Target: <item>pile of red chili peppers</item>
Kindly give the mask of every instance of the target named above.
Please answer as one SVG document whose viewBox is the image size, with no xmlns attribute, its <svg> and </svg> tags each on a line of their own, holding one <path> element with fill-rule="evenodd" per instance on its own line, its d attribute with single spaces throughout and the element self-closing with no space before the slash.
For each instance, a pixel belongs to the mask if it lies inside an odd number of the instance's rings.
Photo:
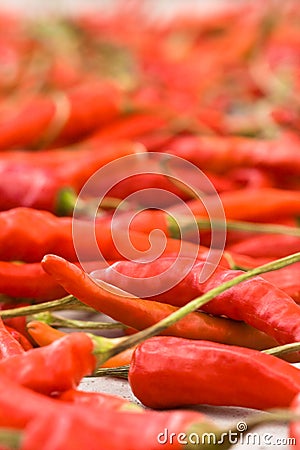
<svg viewBox="0 0 300 450">
<path fill-rule="evenodd" d="M 300 371 L 293 363 L 300 362 L 300 96 L 300 5 L 297 0 L 231 3 L 211 13 L 201 14 L 190 10 L 158 19 L 147 2 L 119 0 L 114 8 L 78 14 L 68 17 L 31 19 L 0 12 L 0 446 L 0 450 L 130 450 L 231 448 L 227 431 L 216 426 L 206 415 L 187 407 L 198 405 L 231 406 L 278 411 L 250 419 L 248 430 L 262 422 L 288 420 L 291 449 L 300 449 Z M 87 220 L 94 204 L 91 198 L 75 203 L 82 188 L 97 171 L 125 156 L 144 157 L 145 171 L 149 153 L 182 158 L 200 170 L 211 182 L 221 200 L 227 222 L 225 248 L 207 280 L 200 279 L 207 263 L 214 226 L 200 197 L 173 179 L 171 165 L 167 176 L 155 173 L 137 174 L 112 187 L 96 209 L 93 240 L 89 238 Z M 126 217 L 126 199 L 133 193 L 152 188 L 170 192 L 189 208 L 200 231 L 201 244 L 185 232 L 181 235 L 171 219 L 177 210 L 175 204 L 153 207 L 151 200 L 136 211 L 127 231 L 132 246 L 142 254 L 149 250 L 149 237 L 155 229 L 164 234 L 164 250 L 153 260 L 136 259 L 123 254 L 112 235 L 114 213 L 121 204 Z M 79 384 L 85 376 L 111 375 L 127 377 L 131 390 L 142 406 L 103 392 L 82 392 Z M 83 262 L 74 242 L 74 208 L 82 212 Z M 121 241 L 127 234 L 120 221 L 116 230 Z M 111 321 L 98 322 L 98 312 L 110 317 Z M 106 338 L 108 329 L 118 333 L 118 337 Z M 81 311 L 80 320 L 65 312 Z M 187 245 L 184 255 L 180 253 L 182 241 Z M 99 260 L 95 242 L 105 262 Z"/>
</svg>

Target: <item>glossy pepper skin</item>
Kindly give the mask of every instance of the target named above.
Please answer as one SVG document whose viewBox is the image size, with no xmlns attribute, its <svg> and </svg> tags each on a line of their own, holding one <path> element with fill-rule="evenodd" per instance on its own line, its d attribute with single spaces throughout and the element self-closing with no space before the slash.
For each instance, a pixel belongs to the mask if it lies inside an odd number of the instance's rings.
<svg viewBox="0 0 300 450">
<path fill-rule="evenodd" d="M 254 350 L 204 341 L 194 341 L 171 337 L 153 337 L 138 346 L 133 356 L 129 372 L 129 382 L 135 396 L 146 406 L 159 409 L 179 407 L 177 406 L 203 404 L 225 406 L 235 406 L 259 409 L 264 409 L 288 406 L 300 388 L 300 370 L 277 358 Z"/>
<path fill-rule="evenodd" d="M 300 340 L 300 308 L 289 295 L 266 280 L 260 277 L 255 277 L 224 292 L 202 307 L 205 312 L 218 316 L 224 316 L 239 321 L 243 321 L 274 338 L 279 343 L 285 343 L 296 342 Z M 157 285 L 161 293 L 151 297 L 152 300 L 171 304 L 175 306 L 182 306 L 191 300 L 209 291 L 222 283 L 242 274 L 242 271 L 224 269 L 218 266 L 208 280 L 202 283 L 198 281 L 206 262 L 196 261 L 187 275 L 181 282 L 176 284 L 176 280 L 181 279 L 182 275 L 180 271 L 184 266 L 184 260 L 182 267 L 178 266 L 170 271 L 171 262 L 170 258 L 160 258 L 160 260 L 148 263 L 142 263 L 130 261 L 120 261 L 106 269 L 95 273 L 97 277 L 126 291 L 142 297 L 148 297 L 147 285 L 150 289 L 154 281 L 151 277 L 167 272 L 168 280 L 172 280 L 173 288 L 164 293 L 163 277 L 157 279 Z"/>
<path fill-rule="evenodd" d="M 251 237 L 228 247 L 228 251 L 238 254 L 240 254 L 252 257 L 265 257 L 278 258 L 287 256 L 292 253 L 300 251 L 300 238 L 298 237 L 281 235 L 267 235 Z"/>
<path fill-rule="evenodd" d="M 57 212 L 57 202 L 60 191 L 64 188 L 72 188 L 78 193 L 86 182 L 95 172 L 108 163 L 119 157 L 133 154 L 142 151 L 140 145 L 132 143 L 121 143 L 101 148 L 101 154 L 94 149 L 68 149 L 48 150 L 37 152 L 27 152 L 15 151 L 0 153 L 0 174 L 2 182 L 0 188 L 0 211 L 18 207 L 29 207 L 53 212 Z M 11 183 L 12 178 L 15 182 Z"/>
<path fill-rule="evenodd" d="M 93 410 L 89 412 L 85 410 L 79 410 L 69 412 L 62 415 L 59 410 L 55 413 L 38 417 L 30 423 L 25 430 L 25 435 L 22 441 L 21 450 L 61 450 L 68 449 L 81 450 L 87 448 L 91 450 L 136 450 L 157 450 L 163 448 L 171 450 L 201 448 L 201 446 L 189 445 L 182 445 L 177 438 L 180 433 L 184 433 L 187 444 L 189 434 L 194 431 L 201 437 L 202 433 L 218 433 L 219 429 L 207 420 L 202 414 L 191 411 L 169 411 L 165 412 L 147 411 L 143 413 L 103 411 L 100 418 L 93 414 Z M 168 430 L 168 437 L 174 432 L 172 443 L 168 440 L 163 446 L 158 437 L 163 440 L 165 430 Z M 49 430 L 56 430 L 49 434 Z M 185 439 L 182 435 L 178 439 Z"/>
<path fill-rule="evenodd" d="M 25 352 L 22 346 L 12 335 L 7 329 L 4 324 L 1 318 L 0 319 L 0 360 L 4 360 L 11 357 L 15 355 L 21 355 Z"/>
<path fill-rule="evenodd" d="M 93 353 L 93 344 L 90 338 L 84 333 L 71 333 L 59 340 L 48 346 L 34 349 L 28 351 L 19 355 L 12 356 L 4 361 L 0 361 L 0 370 L 2 374 L 12 379 L 17 383 L 30 388 L 35 391 L 49 395 L 54 392 L 62 392 L 68 389 L 76 387 L 79 383 L 83 376 L 91 374 L 96 366 L 96 359 Z"/>
<path fill-rule="evenodd" d="M 99 250 L 106 261 L 123 259 L 125 257 L 120 252 L 113 240 L 110 217 L 105 216 L 96 220 L 95 228 L 83 220 L 76 221 L 76 236 L 81 237 L 76 239 L 76 252 L 74 245 L 72 229 L 73 222 L 71 217 L 58 217 L 48 211 L 41 211 L 30 208 L 19 207 L 6 211 L 0 212 L 0 261 L 11 261 L 40 262 L 44 255 L 48 253 L 54 253 L 71 261 L 77 261 L 79 252 L 81 261 L 92 261 L 99 260 Z M 120 239 L 125 238 L 122 242 L 122 251 L 129 259 L 137 257 L 135 250 L 142 252 L 149 250 L 149 243 L 148 236 L 141 232 L 130 231 L 130 243 L 125 229 L 114 230 Z M 168 238 L 164 250 L 164 254 L 178 254 L 182 247 L 180 240 Z M 192 246 L 194 252 L 201 254 L 207 251 L 206 247 L 193 246 L 194 244 L 186 243 L 185 251 L 189 252 Z"/>
<path fill-rule="evenodd" d="M 44 301 L 51 300 L 63 297 L 65 293 L 64 289 L 54 282 L 52 278 L 47 275 L 42 268 L 40 263 L 17 264 L 12 262 L 4 261 L 0 261 L 0 293 L 12 297 L 33 299 L 36 301 Z"/>
<path fill-rule="evenodd" d="M 129 297 L 126 293 L 122 295 L 119 291 L 105 285 L 101 284 L 101 279 L 96 283 L 89 275 L 73 264 L 54 255 L 47 255 L 42 262 L 44 269 L 71 294 L 84 303 L 131 327 L 141 330 L 153 325 L 177 310 L 179 308 L 168 304 L 143 299 L 136 297 Z M 219 317 L 214 317 L 195 311 L 165 330 L 163 334 L 195 339 L 204 339 L 261 349 L 276 346 L 276 341 L 263 333 L 243 323 L 233 321 Z M 39 340 L 43 342 L 43 334 L 39 332 Z M 168 264 L 174 260 L 167 258 Z M 52 335 L 58 332 L 53 330 Z M 174 292 L 177 296 L 181 294 Z"/>
<path fill-rule="evenodd" d="M 102 123 L 106 123 L 115 118 L 119 115 L 122 98 L 121 93 L 112 85 L 107 82 L 104 86 L 103 82 L 95 82 L 91 83 L 83 83 L 66 92 L 60 94 L 65 96 L 63 100 L 68 103 L 68 111 L 60 121 L 56 127 L 55 133 L 51 132 L 53 125 L 53 121 L 57 121 L 57 116 L 60 112 L 61 102 L 57 101 L 49 95 L 45 96 L 39 95 L 20 104 L 16 114 L 14 109 L 13 114 L 8 114 L 2 122 L 0 129 L 0 149 L 5 150 L 23 147 L 30 147 L 48 137 L 47 142 L 52 137 L 51 141 L 59 139 L 60 143 L 66 144 L 81 138 L 98 127 Z"/>
<path fill-rule="evenodd" d="M 135 411 L 139 410 L 143 413 L 143 409 L 139 406 L 121 397 L 115 395 L 111 395 L 103 392 L 87 392 L 74 389 L 70 389 L 60 394 L 57 398 L 62 401 L 76 406 L 86 406 L 93 409 L 94 411 L 98 411 L 100 415 L 104 410 L 119 411 L 123 411 L 130 410 Z"/>
</svg>

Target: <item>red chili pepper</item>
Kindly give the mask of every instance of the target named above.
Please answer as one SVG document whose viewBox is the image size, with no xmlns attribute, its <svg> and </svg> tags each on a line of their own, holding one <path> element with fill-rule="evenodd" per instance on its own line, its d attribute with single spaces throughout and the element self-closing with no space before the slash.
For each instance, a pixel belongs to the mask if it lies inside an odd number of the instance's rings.
<svg viewBox="0 0 300 450">
<path fill-rule="evenodd" d="M 33 391 L 16 383 L 13 379 L 15 377 L 7 377 L 1 372 L 0 379 L 0 426 L 2 427 L 22 429 L 32 420 L 46 412 L 48 416 L 49 413 L 59 407 L 55 400 Z"/>
<path fill-rule="evenodd" d="M 300 370 L 275 357 L 254 350 L 204 341 L 194 341 L 171 337 L 153 337 L 138 346 L 133 356 L 129 371 L 129 381 L 134 395 L 146 406 L 153 408 L 170 408 L 185 405 L 193 405 L 202 404 L 226 406 L 236 406 L 260 409 L 264 409 L 288 406 L 300 388 Z"/>
<path fill-rule="evenodd" d="M 78 192 L 93 173 L 114 159 L 141 151 L 141 146 L 132 143 L 120 144 L 107 147 L 101 149 L 101 156 L 95 149 L 87 150 L 58 150 L 39 152 L 13 152 L 0 154 L 1 165 L 0 172 L 2 181 L 0 189 L 0 210 L 3 210 L 20 206 L 30 207 L 52 211 L 56 211 L 58 195 L 62 188 L 71 187 Z M 11 182 L 12 178 L 16 181 L 13 185 Z"/>
<path fill-rule="evenodd" d="M 66 335 L 66 333 L 56 329 L 43 322 L 37 321 L 32 321 L 27 324 L 27 329 L 29 334 L 39 346 L 44 346 L 48 345 Z M 135 348 L 130 348 L 114 356 L 103 363 L 100 367 L 106 368 L 117 367 L 124 365 L 130 364 L 131 358 Z M 269 343 L 266 338 L 266 340 L 264 348 L 266 348 Z M 255 338 L 256 345 L 260 345 L 259 344 Z M 273 341 L 269 346 L 274 346 Z"/>
<path fill-rule="evenodd" d="M 267 221 L 274 222 L 277 218 L 289 216 L 295 216 L 300 214 L 300 195 L 298 191 L 287 191 L 282 189 L 268 188 L 262 189 L 244 189 L 221 193 L 220 195 L 226 218 L 229 219 L 255 221 Z M 195 216 L 207 217 L 207 212 L 202 202 L 197 200 L 190 200 L 187 204 Z M 169 213 L 172 214 L 172 208 L 170 208 Z M 174 212 L 177 210 L 174 207 Z"/>
<path fill-rule="evenodd" d="M 14 380 L 15 382 L 41 393 L 50 394 L 54 392 L 62 392 L 68 389 L 73 388 L 80 382 L 83 376 L 91 374 L 96 366 L 96 359 L 93 353 L 93 342 L 85 333 L 72 333 L 50 345 L 42 348 L 33 349 L 0 362 L 0 369 L 2 374 Z"/>
<path fill-rule="evenodd" d="M 22 441 L 21 450 L 59 450 L 71 448 L 89 448 L 89 450 L 119 450 L 121 445 L 122 450 L 157 450 L 163 448 L 170 450 L 181 450 L 183 439 L 189 444 L 191 433 L 199 436 L 199 441 L 201 441 L 203 433 L 214 433 L 220 438 L 221 430 L 214 425 L 203 415 L 197 412 L 184 410 L 163 412 L 151 411 L 145 411 L 144 413 L 103 411 L 100 419 L 92 412 L 78 409 L 77 411 L 69 412 L 62 415 L 59 411 L 51 414 L 38 417 L 27 426 Z M 56 430 L 50 434 L 49 430 Z M 142 433 L 143 439 L 139 438 Z M 229 445 L 223 447 L 229 448 Z"/>
<path fill-rule="evenodd" d="M 29 341 L 25 336 L 18 331 L 13 328 L 10 327 L 6 325 L 4 326 L 11 335 L 21 346 L 25 351 L 27 351 L 33 348 L 32 344 Z"/>
<path fill-rule="evenodd" d="M 234 253 L 249 256 L 253 258 L 256 257 L 260 258 L 261 257 L 280 258 L 296 252 L 300 251 L 300 238 L 298 237 L 283 235 L 267 235 L 251 237 L 228 247 L 228 250 Z"/>
<path fill-rule="evenodd" d="M 40 139 L 51 140 L 51 142 L 59 137 L 59 141 L 64 143 L 71 142 L 83 136 L 97 128 L 100 125 L 113 119 L 119 115 L 122 98 L 116 87 L 108 83 L 95 83 L 77 86 L 68 92 L 63 94 L 64 97 L 38 96 L 25 102 L 19 106 L 18 113 L 14 113 L 3 120 L 0 129 L 0 149 L 5 150 L 18 147 L 29 147 Z"/>
<path fill-rule="evenodd" d="M 128 410 L 137 411 L 143 412 L 143 409 L 139 406 L 121 397 L 116 396 L 101 392 L 91 392 L 81 391 L 74 389 L 69 389 L 58 396 L 57 399 L 78 406 L 86 406 L 92 409 L 96 413 L 97 409 L 100 415 L 102 412 L 107 410 L 116 411 L 124 411 Z"/>
<path fill-rule="evenodd" d="M 17 208 L 0 213 L 0 260 L 20 260 L 28 262 L 39 262 L 46 253 L 55 253 L 73 261 L 78 259 L 74 247 L 72 229 L 72 217 L 57 217 L 46 211 L 39 211 L 29 208 Z M 110 218 L 105 217 L 97 219 L 95 229 L 97 244 L 105 260 L 114 260 L 123 259 L 124 257 L 117 248 L 112 236 L 111 223 Z M 81 232 L 83 237 L 81 245 L 75 249 L 80 252 L 81 259 L 92 261 L 99 258 L 99 252 L 94 239 L 94 231 L 89 224 L 83 220 L 76 222 L 76 231 L 77 235 Z M 131 231 L 129 243 L 126 230 L 119 229 L 117 233 L 119 237 L 124 236 L 122 243 L 122 251 L 128 258 L 135 257 L 135 250 L 144 251 L 149 249 L 149 238 L 143 233 Z M 168 239 L 163 250 L 163 254 L 178 254 L 183 244 L 175 239 Z M 193 247 L 193 244 L 187 244 L 184 250 L 189 253 L 191 246 L 195 252 L 200 254 L 207 251 L 207 247 Z"/>
<path fill-rule="evenodd" d="M 158 111 L 151 112 L 152 111 L 144 113 L 137 113 L 127 116 L 121 117 L 102 128 L 91 135 L 87 143 L 101 145 L 126 139 L 137 140 L 139 141 L 139 136 L 142 136 L 146 133 L 157 131 L 157 129 L 166 128 L 168 127 L 167 115 Z"/>
<path fill-rule="evenodd" d="M 298 149 L 299 144 L 295 138 L 284 137 L 276 140 L 256 140 L 255 142 L 250 138 L 229 136 L 227 137 L 203 136 L 189 136 L 176 139 L 173 144 L 168 146 L 168 152 L 192 162 L 199 167 L 218 172 L 224 172 L 229 169 L 236 167 L 256 167 L 265 168 L 274 171 L 286 172 L 299 175 L 300 171 L 300 161 Z M 285 151 L 281 151 L 284 147 Z"/>
<path fill-rule="evenodd" d="M 42 268 L 40 263 L 24 264 L 18 264 L 11 262 L 6 262 L 0 261 L 0 291 L 1 293 L 12 297 L 33 299 L 37 301 L 44 301 L 51 300 L 63 297 L 65 294 L 65 290 L 60 286 L 54 282 L 52 278 L 48 276 Z"/>
<path fill-rule="evenodd" d="M 0 319 L 0 359 L 3 360 L 11 357 L 15 355 L 19 355 L 24 353 L 24 350 L 20 343 L 14 338 L 4 325 L 2 319 Z"/>
<path fill-rule="evenodd" d="M 285 292 L 294 299 L 296 303 L 300 303 L 300 264 L 295 264 L 289 267 L 281 269 L 276 273 L 274 272 L 270 272 L 262 275 L 262 277 Z"/>
<path fill-rule="evenodd" d="M 281 344 L 300 341 L 300 307 L 284 292 L 259 276 L 242 283 L 224 292 L 203 307 L 204 312 L 218 316 L 225 316 L 238 321 L 242 321 L 266 333 Z M 97 271 L 97 278 L 107 282 L 140 297 L 148 297 L 153 285 L 153 277 L 166 272 L 167 278 L 157 277 L 156 281 L 159 294 L 152 296 L 151 300 L 167 303 L 177 306 L 181 306 L 224 282 L 232 279 L 243 272 L 236 270 L 229 270 L 218 267 L 207 281 L 200 283 L 198 278 L 206 263 L 200 261 L 196 261 L 186 277 L 179 283 L 182 278 L 182 272 L 187 262 L 182 259 L 180 264 L 171 271 L 170 267 L 174 261 L 170 258 L 162 258 L 150 263 L 141 263 L 129 261 L 119 261 L 105 270 Z M 48 274 L 52 273 L 57 281 L 63 285 L 65 289 L 85 302 L 85 291 L 80 283 L 84 280 L 88 283 L 93 283 L 88 276 L 84 275 L 68 263 L 61 259 L 52 255 L 47 255 L 43 261 L 43 266 Z M 165 292 L 164 282 L 172 280 L 173 288 Z M 97 308 L 97 303 L 89 298 L 89 305 Z M 98 287 L 91 285 L 95 296 Z M 75 281 L 67 279 L 67 273 Z M 100 306 L 104 312 L 105 306 Z M 127 324 L 136 327 L 131 322 Z"/>
<path fill-rule="evenodd" d="M 107 287 L 102 285 L 100 280 L 97 285 L 89 276 L 76 266 L 54 255 L 47 255 L 42 262 L 44 269 L 56 279 L 67 291 L 83 302 L 119 321 L 134 328 L 141 330 L 153 325 L 178 309 L 170 305 L 137 298 L 131 298 L 111 288 L 108 292 Z M 196 312 L 190 314 L 163 332 L 163 334 L 179 336 L 194 339 L 204 339 L 262 349 L 277 343 L 272 339 L 245 324 L 234 322 L 224 318 L 218 318 Z M 187 284 L 191 283 L 190 277 L 188 282 L 184 282 L 172 289 L 176 303 L 179 296 L 187 290 Z M 152 275 L 159 272 L 158 267 L 164 263 L 164 268 L 168 267 L 175 261 L 172 259 L 164 259 L 164 261 L 156 261 Z M 134 272 L 143 265 L 133 264 L 126 267 L 134 268 Z M 196 296 L 194 291 L 190 296 L 189 300 Z M 150 266 L 145 264 L 146 270 Z M 188 302 L 187 295 L 184 302 Z M 103 278 L 110 278 L 105 276 L 105 270 Z M 111 284 L 115 284 L 111 278 Z M 126 275 L 130 276 L 128 270 Z M 154 264 L 150 264 L 152 269 Z M 198 264 L 202 267 L 202 263 Z"/>
<path fill-rule="evenodd" d="M 289 428 L 289 437 L 294 440 L 293 444 L 291 446 L 292 449 L 299 450 L 300 448 L 300 421 L 294 421 L 290 423 Z M 291 410 L 297 414 L 299 414 L 300 410 L 300 394 L 298 393 L 294 398 L 291 404 Z"/>
</svg>

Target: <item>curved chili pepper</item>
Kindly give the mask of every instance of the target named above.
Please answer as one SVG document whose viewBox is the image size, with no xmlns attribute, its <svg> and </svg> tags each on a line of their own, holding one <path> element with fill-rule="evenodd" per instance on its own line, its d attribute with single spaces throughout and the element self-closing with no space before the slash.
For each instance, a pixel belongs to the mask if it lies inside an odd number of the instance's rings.
<svg viewBox="0 0 300 450">
<path fill-rule="evenodd" d="M 2 319 L 0 319 L 0 360 L 3 360 L 11 357 L 15 355 L 21 355 L 25 352 L 22 346 L 11 334 L 4 325 Z"/>
<path fill-rule="evenodd" d="M 43 322 L 37 321 L 32 321 L 27 324 L 27 329 L 29 334 L 39 346 L 44 346 L 48 345 L 66 335 L 67 334 L 50 326 Z M 99 366 L 104 368 L 117 367 L 125 365 L 130 364 L 131 358 L 135 348 L 130 348 L 109 359 Z M 266 346 L 268 346 L 268 342 L 266 342 Z"/>
<path fill-rule="evenodd" d="M 37 321 L 30 321 L 27 325 L 27 330 L 29 334 L 39 346 L 43 347 L 48 345 L 67 335 L 67 333 L 56 329 L 50 326 L 45 323 Z"/>
<path fill-rule="evenodd" d="M 300 307 L 283 291 L 260 277 L 255 277 L 223 293 L 202 308 L 205 312 L 218 316 L 226 316 L 232 319 L 245 322 L 274 338 L 279 343 L 297 342 L 300 338 Z M 168 303 L 176 306 L 180 306 L 226 281 L 234 278 L 243 272 L 236 270 L 229 270 L 218 267 L 207 281 L 200 283 L 198 279 L 206 262 L 196 261 L 187 276 L 179 284 L 177 280 L 182 279 L 181 270 L 186 266 L 183 259 L 181 267 L 177 265 L 176 269 L 169 269 L 173 262 L 172 258 L 160 258 L 160 260 L 149 263 L 141 263 L 129 261 L 119 261 L 107 269 L 95 273 L 97 277 L 126 291 L 141 297 L 148 297 L 147 289 L 153 285 L 152 277 L 167 271 L 168 281 L 175 280 L 172 284 L 174 287 L 166 292 L 162 284 L 159 295 L 151 296 L 151 300 Z M 81 280 L 83 276 L 73 267 L 56 257 L 47 255 L 44 259 L 43 266 L 48 273 L 55 273 L 56 280 L 62 284 L 68 292 L 74 293 L 84 302 L 84 293 L 82 287 L 70 282 L 64 281 L 64 273 L 70 272 L 78 273 L 78 280 Z M 86 274 L 85 276 L 87 282 L 93 283 Z M 98 307 L 96 303 L 88 303 L 92 306 Z M 92 289 L 97 294 L 96 286 Z M 135 324 L 127 324 L 136 328 Z"/>
<path fill-rule="evenodd" d="M 108 291 L 106 286 L 101 285 L 101 279 L 97 283 L 78 267 L 54 255 L 47 255 L 42 262 L 44 269 L 50 274 L 70 293 L 88 305 L 131 327 L 142 330 L 156 323 L 178 309 L 170 305 L 128 296 L 112 289 Z M 190 314 L 163 332 L 163 334 L 178 336 L 194 339 L 204 339 L 261 349 L 274 345 L 275 341 L 264 334 L 244 324 L 196 312 Z M 172 289 L 175 297 L 180 296 L 187 288 L 186 281 Z M 164 261 L 155 261 L 156 272 L 163 263 L 172 264 L 173 259 L 164 259 Z M 190 296 L 189 300 L 197 296 L 194 291 Z M 134 271 L 142 265 L 134 264 Z M 108 277 L 104 275 L 102 280 L 107 281 Z M 145 268 L 150 267 L 146 263 Z M 186 295 L 184 300 L 188 301 Z M 152 270 L 152 275 L 156 274 Z"/>
<path fill-rule="evenodd" d="M 72 333 L 68 335 L 48 346 L 30 350 L 24 353 L 8 358 L 0 363 L 1 374 L 11 378 L 16 382 L 41 393 L 50 394 L 54 392 L 61 392 L 74 387 L 78 384 L 84 375 L 91 374 L 96 366 L 96 359 L 93 353 L 93 342 L 85 333 Z"/>
<path fill-rule="evenodd" d="M 288 406 L 300 388 L 300 370 L 277 358 L 254 350 L 203 341 L 194 341 L 171 337 L 154 337 L 139 345 L 135 351 L 129 371 L 129 381 L 134 395 L 146 406 L 154 408 L 170 408 L 185 405 L 207 404 L 211 405 L 234 406 L 262 409 Z"/>
</svg>

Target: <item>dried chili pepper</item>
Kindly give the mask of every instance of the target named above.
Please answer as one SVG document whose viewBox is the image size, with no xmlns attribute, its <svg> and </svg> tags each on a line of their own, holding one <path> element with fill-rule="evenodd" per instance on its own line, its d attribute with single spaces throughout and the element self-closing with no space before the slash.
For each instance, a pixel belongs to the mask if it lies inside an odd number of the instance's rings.
<svg viewBox="0 0 300 450">
<path fill-rule="evenodd" d="M 133 356 L 129 372 L 129 381 L 134 394 L 144 405 L 154 408 L 164 408 L 177 407 L 181 405 L 190 405 L 201 404 L 238 406 L 259 409 L 263 409 L 288 406 L 294 397 L 299 391 L 300 381 L 300 370 L 277 358 L 253 350 L 204 341 L 194 341 L 171 337 L 156 337 L 148 340 L 138 346 Z"/>
</svg>

